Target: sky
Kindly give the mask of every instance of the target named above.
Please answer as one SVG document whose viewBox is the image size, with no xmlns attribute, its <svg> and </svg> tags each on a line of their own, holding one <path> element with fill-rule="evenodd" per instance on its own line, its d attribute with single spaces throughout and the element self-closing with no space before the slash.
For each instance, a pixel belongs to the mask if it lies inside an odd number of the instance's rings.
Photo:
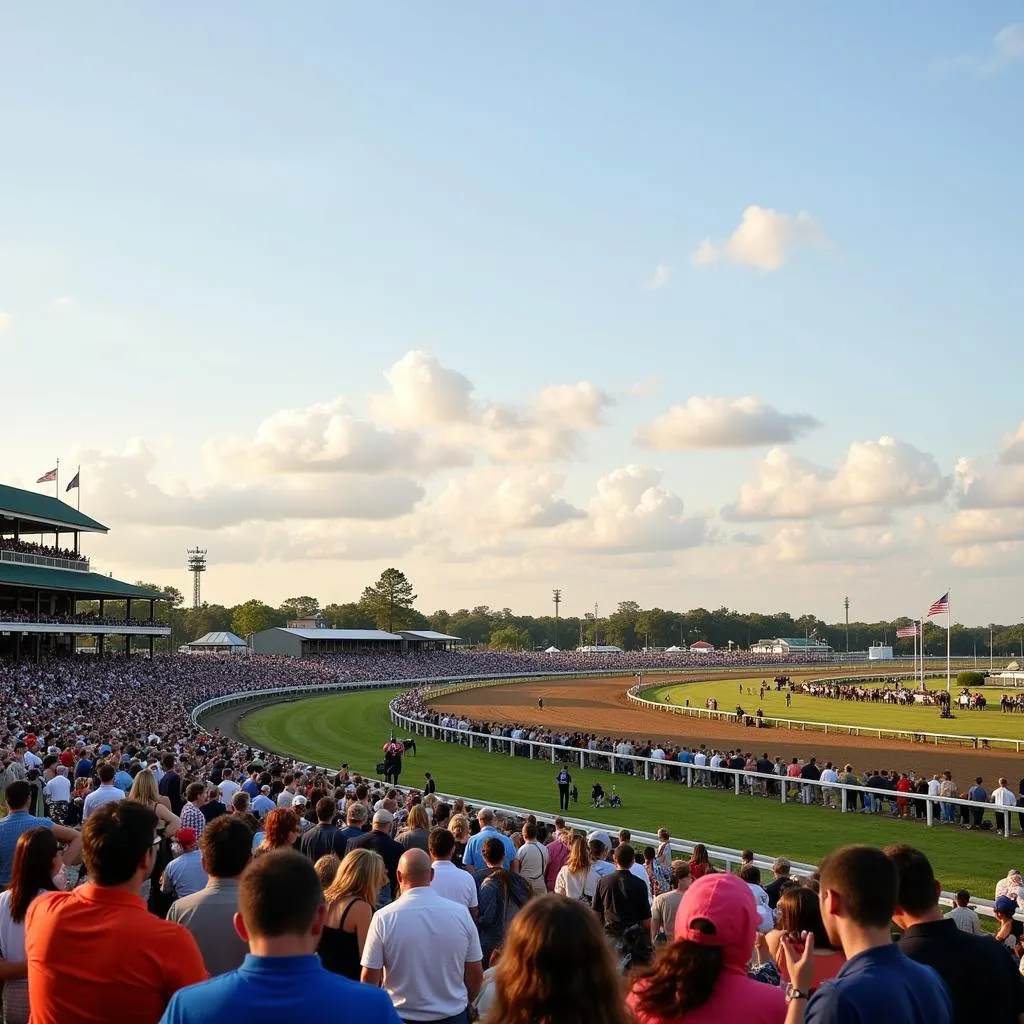
<svg viewBox="0 0 1024 1024">
<path fill-rule="evenodd" d="M 0 359 L 5 382 L 2 481 L 31 488 L 59 457 L 63 482 L 81 465 L 81 508 L 111 528 L 84 543 L 96 569 L 190 589 L 185 548 L 209 549 L 203 596 L 217 604 L 311 593 L 324 603 L 351 600 L 389 564 L 408 572 L 424 611 L 487 604 L 543 615 L 557 586 L 567 615 L 634 599 L 645 606 L 787 610 L 839 621 L 845 594 L 858 621 L 918 614 L 948 588 L 957 620 L 1015 622 L 1024 616 L 1017 590 L 1024 562 L 1024 407 L 1020 387 L 1024 238 L 1024 16 L 1018 3 L 905 2 L 897 5 L 605 3 L 439 4 L 35 2 L 14 0 L 0 7 Z"/>
</svg>

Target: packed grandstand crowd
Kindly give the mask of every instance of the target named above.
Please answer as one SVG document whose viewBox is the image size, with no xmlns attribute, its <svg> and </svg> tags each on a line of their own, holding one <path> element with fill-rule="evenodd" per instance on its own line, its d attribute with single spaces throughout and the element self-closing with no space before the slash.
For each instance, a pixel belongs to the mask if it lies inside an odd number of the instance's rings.
<svg viewBox="0 0 1024 1024">
<path fill-rule="evenodd" d="M 29 554 L 52 558 L 57 558 L 70 561 L 86 561 L 86 557 L 70 549 L 57 546 L 29 542 L 11 537 L 0 537 L 0 550 L 9 551 L 24 554 Z"/>
<path fill-rule="evenodd" d="M 703 846 L 678 859 L 664 829 L 655 844 L 636 843 L 628 832 L 578 834 L 561 819 L 516 819 L 440 797 L 429 774 L 417 791 L 263 754 L 191 722 L 190 709 L 208 697 L 269 687 L 394 678 L 394 658 L 286 660 L 182 657 L 76 660 L 0 665 L 0 968 L 5 1024 L 213 1024 L 228 1019 L 281 1024 L 322 1018 L 379 1022 L 618 1024 L 845 1022 L 873 1018 L 897 1024 L 1019 1020 L 1023 1012 L 1021 875 L 1010 871 L 995 889 L 995 930 L 985 935 L 966 892 L 944 917 L 928 858 L 910 847 L 848 847 L 829 855 L 812 878 L 794 879 L 784 859 L 763 876 L 748 854 L 738 874 L 716 869 Z M 405 658 L 401 675 L 424 678 L 449 675 L 449 658 L 429 654 Z M 434 716 L 415 691 L 396 702 L 405 715 Z M 401 775 L 401 744 L 388 744 L 389 773 Z M 679 771 L 681 750 L 665 751 L 665 780 Z M 594 754 L 595 737 L 558 736 Z M 502 727 L 499 742 L 515 742 L 514 727 Z"/>
</svg>

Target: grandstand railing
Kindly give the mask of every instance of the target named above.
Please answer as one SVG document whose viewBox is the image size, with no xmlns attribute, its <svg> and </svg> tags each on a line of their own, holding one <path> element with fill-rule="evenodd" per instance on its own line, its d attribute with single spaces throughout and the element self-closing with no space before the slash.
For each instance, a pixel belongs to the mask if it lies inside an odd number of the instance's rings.
<svg viewBox="0 0 1024 1024">
<path fill-rule="evenodd" d="M 79 571 L 88 573 L 90 569 L 90 563 L 88 559 L 68 559 L 6 549 L 0 549 L 0 562 L 35 565 L 46 567 Z"/>
<path fill-rule="evenodd" d="M 812 731 L 844 735 L 899 739 L 915 743 L 946 743 L 967 744 L 976 749 L 982 747 L 1014 749 L 1019 754 L 1024 741 L 1005 737 L 991 737 L 976 735 L 927 732 L 919 730 L 907 730 L 765 716 L 759 719 L 756 715 L 745 714 L 742 719 L 765 723 L 765 728 L 782 728 L 800 731 Z M 660 683 L 639 683 L 627 690 L 627 698 L 634 703 L 657 711 L 690 717 L 712 719 L 734 724 L 741 724 L 735 712 L 684 706 L 649 700 L 639 695 L 645 691 L 658 687 Z M 876 676 L 853 677 L 842 680 L 810 680 L 807 682 L 855 683 L 894 679 L 893 673 Z"/>
<path fill-rule="evenodd" d="M 192 708 L 190 717 L 195 727 L 201 727 L 200 716 L 222 708 L 284 696 L 301 697 L 327 692 L 353 692 L 428 685 L 447 692 L 494 684 L 498 681 L 535 680 L 554 677 L 548 674 L 540 676 L 465 677 L 349 682 L 281 687 L 255 691 L 241 691 L 209 699 Z M 511 745 L 510 756 L 515 756 L 515 745 L 528 745 L 532 748 L 538 746 L 553 750 L 551 756 L 555 761 L 554 749 L 585 758 L 594 753 L 611 759 L 609 768 L 614 774 L 616 761 L 628 759 L 645 763 L 645 778 L 650 778 L 650 767 L 689 767 L 688 784 L 693 784 L 694 773 L 704 771 L 735 776 L 735 794 L 740 795 L 739 777 L 753 774 L 757 778 L 782 784 L 781 803 L 787 802 L 788 785 L 815 785 L 802 781 L 729 769 L 712 769 L 626 755 L 597 752 L 536 741 L 516 740 L 436 726 L 399 714 L 389 707 L 392 720 L 420 735 L 443 739 L 445 732 L 459 741 L 468 736 Z M 730 871 L 741 862 L 742 851 L 697 840 L 671 839 L 670 845 L 674 853 L 689 855 L 698 842 L 704 842 L 710 859 Z M 461 799 L 468 803 L 490 807 L 499 813 L 525 817 L 531 813 L 541 819 L 553 818 L 552 813 L 498 803 L 484 798 L 438 793 L 439 798 L 450 800 Z M 597 829 L 615 833 L 621 826 L 579 818 L 562 811 L 560 815 L 571 828 L 590 831 Z M 994 810 L 992 805 L 957 799 L 926 798 L 914 796 L 914 800 L 928 800 L 928 824 L 933 825 L 933 803 L 947 803 Z M 848 811 L 848 791 L 877 794 L 893 800 L 893 792 L 836 784 L 833 788 L 841 791 L 841 810 Z M 981 916 L 994 917 L 994 901 L 972 897 L 972 904 Z M 631 829 L 633 838 L 644 845 L 659 845 L 656 833 Z M 792 874 L 805 877 L 814 874 L 816 866 L 790 860 Z M 754 864 L 762 870 L 771 872 L 776 856 L 755 854 Z M 943 891 L 939 901 L 946 906 L 954 905 L 954 893 Z M 335 768 L 313 765 L 317 771 L 334 772 Z M 590 678 L 594 673 L 568 675 Z M 1008 833 L 1010 811 L 1005 817 Z M 376 778 L 372 773 L 362 773 L 369 778 Z"/>
</svg>

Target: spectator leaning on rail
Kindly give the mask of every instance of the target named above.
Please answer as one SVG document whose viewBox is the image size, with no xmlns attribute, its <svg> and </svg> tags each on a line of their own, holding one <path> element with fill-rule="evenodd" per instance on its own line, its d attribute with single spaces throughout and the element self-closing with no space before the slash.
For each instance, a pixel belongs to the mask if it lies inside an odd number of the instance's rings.
<svg viewBox="0 0 1024 1024">
<path fill-rule="evenodd" d="M 480 808 L 477 817 L 481 830 L 468 841 L 463 858 L 463 864 L 466 868 L 481 869 L 486 866 L 482 853 L 483 844 L 488 838 L 495 837 L 501 841 L 505 852 L 502 868 L 518 872 L 520 867 L 515 846 L 510 839 L 495 828 L 495 812 L 490 808 Z"/>
<path fill-rule="evenodd" d="M 834 947 L 841 948 L 848 961 L 833 979 L 825 982 L 807 999 L 814 973 L 813 936 L 783 938 L 782 943 L 791 982 L 785 993 L 789 1002 L 785 1024 L 846 1024 L 857 1021 L 883 1021 L 887 1024 L 953 1024 L 952 1004 L 946 987 L 935 971 L 908 958 L 892 940 L 889 924 L 897 907 L 899 884 L 896 868 L 881 850 L 865 846 L 847 846 L 827 855 L 820 867 L 820 904 L 824 926 Z"/>
<path fill-rule="evenodd" d="M 970 1024 L 979 1018 L 979 998 L 983 999 L 985 1024 L 1017 1024 L 1024 1012 L 1024 982 L 1011 959 L 987 936 L 969 935 L 959 929 L 955 922 L 943 918 L 938 903 L 941 887 L 926 856 L 912 847 L 903 844 L 887 847 L 885 853 L 896 867 L 899 881 L 898 903 L 893 916 L 894 923 L 903 930 L 898 947 L 911 959 L 934 968 L 943 980 L 952 998 L 954 1024 Z"/>
<path fill-rule="evenodd" d="M 292 1021 L 349 1020 L 367 1024 L 399 1024 L 399 1019 L 384 994 L 325 970 L 316 954 L 325 915 L 323 892 L 309 859 L 293 851 L 272 852 L 250 864 L 240 879 L 235 927 L 251 950 L 240 968 L 180 992 L 170 1002 L 160 1024 L 220 1024 L 231 1019 L 253 1024 L 287 1024 Z"/>
</svg>

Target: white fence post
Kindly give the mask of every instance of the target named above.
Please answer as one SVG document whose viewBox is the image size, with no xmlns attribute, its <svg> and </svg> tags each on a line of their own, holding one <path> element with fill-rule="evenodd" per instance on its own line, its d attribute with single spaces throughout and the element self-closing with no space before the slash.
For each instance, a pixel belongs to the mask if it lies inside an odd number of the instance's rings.
<svg viewBox="0 0 1024 1024">
<path fill-rule="evenodd" d="M 926 801 L 926 821 L 928 827 L 932 827 L 934 823 L 934 804 L 933 800 L 930 796 Z"/>
<path fill-rule="evenodd" d="M 553 743 L 550 748 L 551 752 L 550 759 L 552 764 L 556 764 L 556 760 L 555 747 Z"/>
<path fill-rule="evenodd" d="M 848 809 L 848 791 L 845 787 L 841 791 L 841 812 L 846 813 Z"/>
<path fill-rule="evenodd" d="M 650 775 L 649 771 L 650 767 L 649 761 L 644 758 L 644 776 L 645 780 L 649 780 Z"/>
<path fill-rule="evenodd" d="M 740 791 L 741 781 L 740 775 L 737 771 L 734 776 L 734 787 L 735 795 L 738 796 L 740 795 Z"/>
</svg>

